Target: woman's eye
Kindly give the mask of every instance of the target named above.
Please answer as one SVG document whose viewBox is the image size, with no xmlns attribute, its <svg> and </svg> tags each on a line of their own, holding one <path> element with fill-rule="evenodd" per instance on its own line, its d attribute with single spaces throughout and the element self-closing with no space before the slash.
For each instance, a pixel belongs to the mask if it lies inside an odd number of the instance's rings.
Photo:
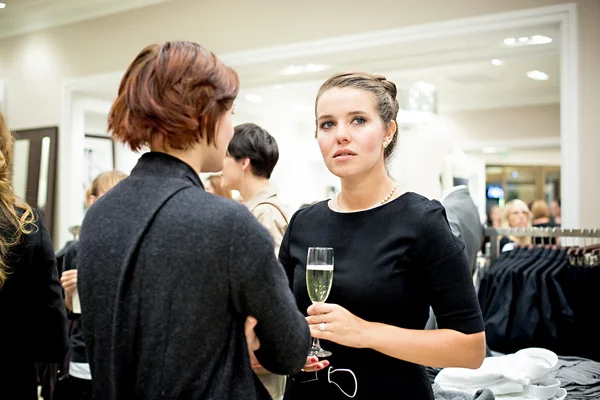
<svg viewBox="0 0 600 400">
<path fill-rule="evenodd" d="M 333 123 L 331 122 L 326 122 L 322 123 L 320 127 L 322 128 L 320 129 L 328 129 L 332 127 L 333 125 Z"/>
<path fill-rule="evenodd" d="M 358 124 L 363 124 L 367 121 L 365 119 L 361 117 L 358 117 L 354 119 L 354 123 L 355 122 Z"/>
</svg>

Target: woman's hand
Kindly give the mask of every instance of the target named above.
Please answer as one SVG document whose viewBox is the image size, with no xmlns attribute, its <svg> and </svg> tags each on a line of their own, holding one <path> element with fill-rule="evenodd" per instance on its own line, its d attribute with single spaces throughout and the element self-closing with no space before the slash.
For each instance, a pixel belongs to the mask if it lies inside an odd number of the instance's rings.
<svg viewBox="0 0 600 400">
<path fill-rule="evenodd" d="M 77 269 L 72 269 L 63 272 L 60 279 L 62 286 L 65 291 L 66 296 L 71 297 L 77 286 Z"/>
<path fill-rule="evenodd" d="M 321 361 L 316 357 L 314 356 L 308 356 L 307 359 L 305 366 L 302 369 L 302 371 L 307 372 L 312 372 L 321 370 L 328 366 L 329 366 L 329 361 L 325 360 Z"/>
<path fill-rule="evenodd" d="M 366 334 L 369 323 L 362 319 L 357 317 L 344 308 L 335 304 L 317 303 L 310 306 L 307 311 L 309 316 L 306 319 L 308 323 L 313 337 L 330 341 L 346 346 L 356 348 L 363 348 L 368 347 L 366 338 Z"/>
</svg>

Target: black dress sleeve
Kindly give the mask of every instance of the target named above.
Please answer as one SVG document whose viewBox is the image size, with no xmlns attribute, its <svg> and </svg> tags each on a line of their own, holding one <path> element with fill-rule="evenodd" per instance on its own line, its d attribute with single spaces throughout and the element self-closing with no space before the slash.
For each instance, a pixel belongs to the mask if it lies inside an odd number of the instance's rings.
<svg viewBox="0 0 600 400">
<path fill-rule="evenodd" d="M 255 317 L 258 321 L 255 331 L 261 343 L 260 349 L 255 352 L 258 361 L 268 370 L 277 374 L 295 374 L 304 366 L 310 347 L 310 332 L 305 318 L 299 311 L 282 267 L 275 256 L 273 240 L 268 232 L 247 210 L 239 211 L 232 230 L 236 234 L 231 237 L 231 276 L 232 296 L 236 307 L 242 315 Z"/>
<path fill-rule="evenodd" d="M 293 292 L 294 274 L 295 265 L 291 257 L 290 252 L 290 241 L 292 226 L 299 211 L 294 213 L 289 223 L 285 233 L 281 242 L 278 258 L 284 269 L 286 273 L 289 283 L 290 288 Z"/>
<path fill-rule="evenodd" d="M 59 281 L 56 259 L 51 239 L 38 213 L 37 221 L 39 241 L 35 249 L 34 260 L 36 302 L 31 316 L 35 329 L 39 334 L 32 344 L 33 355 L 38 362 L 62 362 L 68 348 L 66 308 L 64 302 L 61 285 Z"/>
<path fill-rule="evenodd" d="M 476 295 L 467 259 L 463 250 L 464 244 L 452 234 L 444 208 L 437 200 L 426 203 L 421 222 L 416 250 L 416 256 L 424 272 L 428 290 L 427 294 L 436 317 L 439 329 L 451 329 L 467 334 L 482 332 L 484 328 L 481 311 Z"/>
</svg>

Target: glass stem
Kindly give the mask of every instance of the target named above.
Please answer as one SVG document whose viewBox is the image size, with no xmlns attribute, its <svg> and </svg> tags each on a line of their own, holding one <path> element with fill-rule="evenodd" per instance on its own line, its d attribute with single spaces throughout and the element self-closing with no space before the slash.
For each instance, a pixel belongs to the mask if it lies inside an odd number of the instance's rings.
<svg viewBox="0 0 600 400">
<path fill-rule="evenodd" d="M 312 338 L 312 348 L 315 349 L 319 349 L 320 347 L 320 342 L 318 338 Z"/>
</svg>

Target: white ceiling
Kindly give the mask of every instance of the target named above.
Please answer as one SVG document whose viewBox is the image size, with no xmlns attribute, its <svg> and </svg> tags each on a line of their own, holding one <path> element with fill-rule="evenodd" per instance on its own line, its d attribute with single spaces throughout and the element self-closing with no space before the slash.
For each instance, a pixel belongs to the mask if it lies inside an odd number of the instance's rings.
<svg viewBox="0 0 600 400">
<path fill-rule="evenodd" d="M 2 0 L 6 5 L 5 9 L 0 9 L 0 39 L 11 36 L 19 35 L 63 25 L 101 17 L 173 0 Z"/>
<path fill-rule="evenodd" d="M 384 74 L 401 88 L 418 81 L 423 81 L 436 85 L 439 95 L 439 111 L 483 109 L 559 103 L 560 99 L 560 68 L 559 30 L 557 25 L 550 25 L 501 32 L 495 31 L 473 36 L 459 36 L 394 45 L 374 45 L 368 49 L 357 51 L 353 50 L 304 58 L 257 63 L 236 67 L 243 85 L 237 103 L 237 111 L 245 115 L 263 113 L 266 109 L 285 118 L 291 112 L 305 117 L 313 114 L 314 100 L 319 86 L 331 74 L 338 71 L 358 70 Z M 113 75 L 89 84 L 82 92 L 99 96 L 112 100 L 116 94 L 119 76 Z M 504 44 L 504 38 L 543 35 L 553 38 L 552 43 L 540 45 L 512 47 Z M 280 74 L 288 65 L 304 65 L 308 63 L 329 66 L 324 71 L 288 76 Z M 527 77 L 527 71 L 541 70 L 549 75 L 548 81 L 535 81 Z M 492 66 L 491 59 L 502 59 L 504 66 Z M 251 98 L 258 96 L 261 102 L 246 101 L 247 94 Z"/>
<path fill-rule="evenodd" d="M 422 81 L 435 85 L 438 90 L 440 111 L 494 108 L 558 103 L 560 99 L 560 70 L 559 31 L 557 25 L 506 32 L 491 32 L 485 35 L 456 37 L 405 44 L 391 48 L 374 46 L 367 51 L 341 53 L 317 57 L 307 60 L 299 60 L 238 68 L 243 86 L 238 103 L 241 111 L 252 113 L 264 109 L 313 113 L 314 100 L 320 84 L 334 72 L 354 70 L 382 73 L 400 88 Z M 531 46 L 509 47 L 504 44 L 505 37 L 544 35 L 553 39 L 553 43 Z M 299 65 L 309 63 L 328 65 L 329 69 L 319 72 L 284 77 L 279 73 L 289 64 Z M 549 75 L 548 81 L 535 81 L 527 77 L 527 71 L 541 70 Z M 260 102 L 245 101 L 247 94 L 260 97 Z M 491 59 L 501 59 L 505 64 L 497 67 L 491 63 Z"/>
</svg>

